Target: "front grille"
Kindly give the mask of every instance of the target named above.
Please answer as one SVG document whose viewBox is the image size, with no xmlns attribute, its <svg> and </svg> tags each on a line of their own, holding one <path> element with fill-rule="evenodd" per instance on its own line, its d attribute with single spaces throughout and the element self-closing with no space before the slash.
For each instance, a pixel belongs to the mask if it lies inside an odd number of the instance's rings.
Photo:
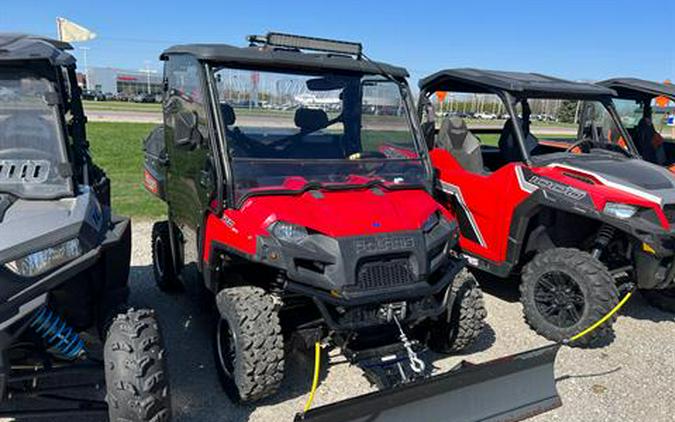
<svg viewBox="0 0 675 422">
<path fill-rule="evenodd" d="M 663 208 L 664 213 L 668 222 L 669 222 L 671 226 L 675 225 L 675 204 L 666 204 Z"/>
<path fill-rule="evenodd" d="M 374 261 L 367 261 L 360 264 L 357 271 L 357 288 L 360 290 L 373 290 L 413 283 L 415 278 L 410 261 L 407 257 L 395 257 L 397 258 L 381 259 Z"/>
</svg>

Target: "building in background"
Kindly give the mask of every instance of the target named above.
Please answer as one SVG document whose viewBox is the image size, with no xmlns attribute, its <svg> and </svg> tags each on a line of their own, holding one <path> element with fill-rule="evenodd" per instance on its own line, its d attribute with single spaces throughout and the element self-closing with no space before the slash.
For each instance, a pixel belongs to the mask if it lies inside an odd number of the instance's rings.
<svg viewBox="0 0 675 422">
<path fill-rule="evenodd" d="M 148 71 L 131 70 L 107 67 L 89 67 L 88 72 L 90 81 L 86 81 L 86 76 L 82 74 L 78 74 L 78 81 L 84 89 L 109 94 L 123 94 L 128 96 L 132 96 L 140 94 L 149 94 L 154 95 L 161 94 L 162 90 L 162 79 L 161 74 L 151 73 Z"/>
</svg>

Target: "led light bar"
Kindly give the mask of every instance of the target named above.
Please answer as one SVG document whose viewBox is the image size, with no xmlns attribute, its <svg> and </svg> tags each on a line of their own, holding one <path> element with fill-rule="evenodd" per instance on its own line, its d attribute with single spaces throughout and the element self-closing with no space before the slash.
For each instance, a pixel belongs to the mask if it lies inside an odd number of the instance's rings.
<svg viewBox="0 0 675 422">
<path fill-rule="evenodd" d="M 362 44 L 360 43 L 335 40 L 287 34 L 270 32 L 264 37 L 257 37 L 255 36 L 249 37 L 249 40 L 257 42 L 263 42 L 268 45 L 280 47 L 295 48 L 303 50 L 307 50 L 345 54 L 359 56 L 362 54 Z"/>
</svg>

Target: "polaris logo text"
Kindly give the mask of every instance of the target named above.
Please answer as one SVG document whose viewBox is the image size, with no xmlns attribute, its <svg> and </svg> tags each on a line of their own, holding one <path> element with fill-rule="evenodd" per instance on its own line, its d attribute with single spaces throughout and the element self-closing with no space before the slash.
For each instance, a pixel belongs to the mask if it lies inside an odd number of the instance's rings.
<svg viewBox="0 0 675 422">
<path fill-rule="evenodd" d="M 380 252 L 397 250 L 414 248 L 415 244 L 415 241 L 413 237 L 389 237 L 387 238 L 373 238 L 358 240 L 354 244 L 357 255 L 370 252 Z"/>
<path fill-rule="evenodd" d="M 540 187 L 565 196 L 571 199 L 576 200 L 580 200 L 586 197 L 587 193 L 578 189 L 543 178 L 533 175 L 528 180 L 528 182 L 535 185 Z"/>
</svg>

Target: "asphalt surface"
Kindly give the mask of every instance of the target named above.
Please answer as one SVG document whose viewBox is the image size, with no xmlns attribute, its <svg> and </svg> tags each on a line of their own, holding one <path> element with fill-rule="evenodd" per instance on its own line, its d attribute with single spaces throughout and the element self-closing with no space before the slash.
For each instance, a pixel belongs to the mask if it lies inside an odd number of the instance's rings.
<svg viewBox="0 0 675 422">
<path fill-rule="evenodd" d="M 675 317 L 651 307 L 637 294 L 625 307 L 615 325 L 616 337 L 607 347 L 587 350 L 564 348 L 560 351 L 556 364 L 557 385 L 563 402 L 563 407 L 531 420 L 536 421 L 672 421 L 675 413 Z M 191 280 L 183 294 L 166 295 L 155 287 L 152 275 L 150 249 L 151 222 L 138 222 L 133 225 L 134 244 L 131 279 L 133 305 L 155 307 L 159 315 L 168 349 L 174 416 L 176 421 L 289 421 L 304 407 L 311 381 L 312 354 L 294 349 L 287 362 L 286 376 L 280 393 L 255 407 L 234 405 L 225 396 L 219 384 L 214 364 L 211 336 L 213 328 L 214 314 L 196 280 Z M 440 357 L 433 363 L 442 371 L 446 371 L 463 359 L 480 362 L 547 344 L 545 340 L 535 334 L 523 322 L 515 288 L 507 283 L 483 286 L 488 310 L 487 328 L 474 346 L 462 356 Z M 322 374 L 314 405 L 319 406 L 373 391 L 359 369 L 349 366 L 338 353 L 331 352 L 329 366 Z"/>
</svg>

